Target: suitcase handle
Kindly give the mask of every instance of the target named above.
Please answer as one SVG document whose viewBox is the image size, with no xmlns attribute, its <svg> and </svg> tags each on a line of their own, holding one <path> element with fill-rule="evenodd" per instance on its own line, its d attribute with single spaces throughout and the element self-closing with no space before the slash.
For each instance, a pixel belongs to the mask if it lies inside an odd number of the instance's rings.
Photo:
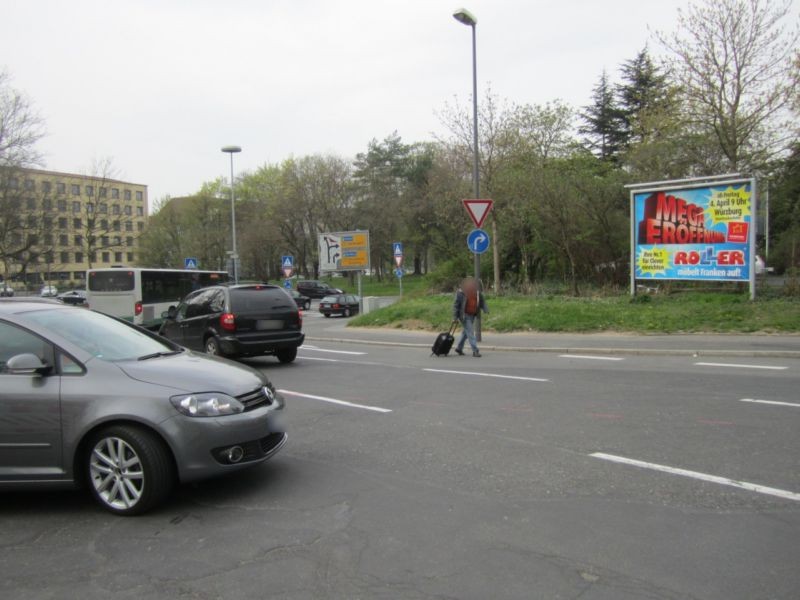
<svg viewBox="0 0 800 600">
<path fill-rule="evenodd" d="M 457 328 L 459 323 L 458 320 L 453 320 L 453 321 L 449 330 L 448 331 L 450 335 L 454 334 Z"/>
</svg>

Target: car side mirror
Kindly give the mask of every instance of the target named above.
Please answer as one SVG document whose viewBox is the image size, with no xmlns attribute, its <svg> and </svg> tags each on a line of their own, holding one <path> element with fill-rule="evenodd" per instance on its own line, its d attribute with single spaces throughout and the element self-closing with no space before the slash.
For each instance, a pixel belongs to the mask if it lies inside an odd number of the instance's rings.
<svg viewBox="0 0 800 600">
<path fill-rule="evenodd" d="M 177 312 L 177 310 L 176 306 L 172 305 L 173 306 L 169 306 L 167 311 L 163 312 L 162 311 L 161 317 L 165 319 L 170 319 L 174 320 L 176 316 Z"/>
<path fill-rule="evenodd" d="M 50 367 L 43 363 L 39 357 L 31 353 L 22 353 L 9 358 L 6 364 L 6 371 L 11 374 L 24 375 L 42 375 L 48 371 Z"/>
</svg>

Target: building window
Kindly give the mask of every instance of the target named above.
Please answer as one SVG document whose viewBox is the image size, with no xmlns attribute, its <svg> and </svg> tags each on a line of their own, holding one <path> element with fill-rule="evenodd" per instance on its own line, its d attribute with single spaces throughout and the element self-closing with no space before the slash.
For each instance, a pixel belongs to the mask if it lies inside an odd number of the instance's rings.
<svg viewBox="0 0 800 600">
<path fill-rule="evenodd" d="M 127 260 L 129 263 L 133 263 L 134 259 L 134 253 L 130 252 L 128 253 L 127 254 Z"/>
<path fill-rule="evenodd" d="M 12 177 L 10 178 L 9 179 L 9 185 L 10 189 L 18 189 L 19 187 L 19 182 L 17 178 L 16 177 Z"/>
<path fill-rule="evenodd" d="M 125 190 L 124 191 L 124 200 L 126 201 L 130 201 L 131 199 L 131 190 L 127 189 Z"/>
<path fill-rule="evenodd" d="M 61 251 L 63 252 L 60 252 L 60 261 L 63 265 L 69 262 L 69 253 L 65 251 Z"/>
<path fill-rule="evenodd" d="M 53 237 L 52 233 L 45 233 L 43 238 L 45 246 L 46 245 L 52 245 L 53 241 Z"/>
<path fill-rule="evenodd" d="M 111 191 L 111 198 L 114 199 L 119 199 L 119 189 L 117 188 L 112 188 Z"/>
<path fill-rule="evenodd" d="M 31 229 L 34 229 L 38 227 L 38 220 L 36 216 L 34 215 L 28 215 L 27 220 L 27 227 Z"/>
<path fill-rule="evenodd" d="M 42 206 L 43 210 L 49 211 L 52 210 L 52 201 L 50 198 L 46 198 L 42 200 Z"/>
<path fill-rule="evenodd" d="M 141 191 L 136 191 L 136 200 L 138 201 L 142 201 L 143 199 L 143 192 Z"/>
<path fill-rule="evenodd" d="M 118 205 L 112 205 L 112 214 L 115 215 L 119 215 L 120 213 L 120 206 Z"/>
<path fill-rule="evenodd" d="M 107 204 L 103 203 L 99 205 L 99 212 L 102 214 L 107 214 L 108 212 L 108 208 Z"/>
<path fill-rule="evenodd" d="M 126 244 L 128 247 L 132 247 L 133 245 L 133 237 L 129 236 L 127 237 L 126 238 Z"/>
<path fill-rule="evenodd" d="M 115 236 L 113 239 L 114 243 L 113 245 L 115 246 L 119 246 L 121 243 L 121 239 L 119 236 Z"/>
<path fill-rule="evenodd" d="M 117 263 L 121 263 L 123 260 L 123 253 L 121 252 L 115 252 L 114 257 L 115 262 Z"/>
<path fill-rule="evenodd" d="M 144 230 L 144 223 L 142 222 L 137 222 L 137 229 L 140 233 L 141 232 Z"/>
<path fill-rule="evenodd" d="M 81 205 L 80 201 L 73 201 L 72 204 L 72 212 L 75 213 L 80 213 L 81 209 Z"/>
<path fill-rule="evenodd" d="M 27 198 L 26 203 L 27 209 L 31 210 L 35 210 L 36 208 L 36 199 L 34 198 Z"/>
<path fill-rule="evenodd" d="M 143 207 L 139 206 L 138 208 L 137 206 L 137 216 L 141 216 L 140 217 L 144 215 L 143 211 Z"/>
<path fill-rule="evenodd" d="M 133 230 L 133 223 L 130 221 L 126 221 L 125 224 L 125 231 L 130 232 L 134 231 Z"/>
<path fill-rule="evenodd" d="M 106 219 L 102 219 L 101 222 L 100 228 L 103 230 L 108 230 L 108 220 Z"/>
<path fill-rule="evenodd" d="M 57 182 L 56 185 L 57 194 L 65 194 L 66 192 L 66 184 L 61 182 Z"/>
<path fill-rule="evenodd" d="M 58 210 L 61 212 L 66 212 L 67 210 L 67 204 L 66 200 L 62 199 L 58 200 Z"/>
<path fill-rule="evenodd" d="M 110 253 L 108 252 L 102 252 L 102 262 L 105 263 L 109 263 L 110 261 Z"/>
<path fill-rule="evenodd" d="M 74 196 L 80 196 L 80 185 L 78 184 L 71 184 L 71 194 Z"/>
<path fill-rule="evenodd" d="M 92 214 L 94 213 L 94 204 L 92 203 L 87 203 L 86 205 L 87 213 Z"/>
<path fill-rule="evenodd" d="M 101 239 L 101 243 L 102 247 L 106 247 L 109 246 L 109 237 L 107 236 L 102 236 Z"/>
<path fill-rule="evenodd" d="M 114 222 L 113 220 L 113 230 L 118 232 L 121 231 L 121 225 L 119 220 L 115 220 Z"/>
<path fill-rule="evenodd" d="M 24 182 L 24 189 L 27 191 L 34 191 L 35 189 L 35 184 L 33 180 L 27 179 Z"/>
<path fill-rule="evenodd" d="M 82 235 L 75 235 L 74 238 L 74 245 L 79 247 L 83 245 L 83 240 Z"/>
<path fill-rule="evenodd" d="M 98 191 L 99 198 L 106 198 L 107 196 L 107 188 L 104 187 L 100 187 Z"/>
<path fill-rule="evenodd" d="M 51 230 L 53 225 L 53 221 L 52 217 L 48 216 L 44 216 L 42 220 L 43 226 L 46 230 Z"/>
<path fill-rule="evenodd" d="M 66 234 L 60 234 L 59 237 L 59 244 L 62 246 L 66 246 L 69 244 L 68 235 Z"/>
<path fill-rule="evenodd" d="M 89 261 L 93 263 L 97 261 L 97 256 L 96 252 L 92 252 L 90 253 L 89 254 Z M 76 262 L 78 262 L 77 259 Z"/>
<path fill-rule="evenodd" d="M 94 186 L 90 185 L 86 185 L 85 188 L 85 194 L 90 197 L 94 196 Z"/>
<path fill-rule="evenodd" d="M 73 273 L 73 279 L 80 280 L 84 280 L 85 278 L 85 271 L 76 271 L 74 272 Z M 79 254 L 77 253 L 76 253 L 76 258 L 75 262 L 79 263 L 83 263 L 83 258 L 81 254 L 80 256 L 80 261 L 78 258 Z"/>
<path fill-rule="evenodd" d="M 67 228 L 68 219 L 65 217 L 60 217 L 58 220 L 58 225 L 59 229 L 63 229 L 62 230 Z"/>
<path fill-rule="evenodd" d="M 81 229 L 82 225 L 82 221 L 80 218 L 77 218 L 73 219 L 73 228 L 76 229 Z"/>
<path fill-rule="evenodd" d="M 126 205 L 124 208 L 124 213 L 129 216 L 132 215 L 132 208 L 130 205 Z"/>
<path fill-rule="evenodd" d="M 51 192 L 52 186 L 51 187 L 51 182 L 47 181 L 43 181 L 40 183 L 41 189 L 41 191 L 46 194 Z"/>
</svg>

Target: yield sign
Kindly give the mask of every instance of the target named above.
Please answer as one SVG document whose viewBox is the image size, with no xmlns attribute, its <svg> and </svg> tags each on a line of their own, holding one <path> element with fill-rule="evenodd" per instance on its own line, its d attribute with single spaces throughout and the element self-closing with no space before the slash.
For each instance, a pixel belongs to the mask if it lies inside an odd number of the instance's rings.
<svg viewBox="0 0 800 600">
<path fill-rule="evenodd" d="M 477 228 L 481 227 L 493 205 L 493 200 L 487 199 L 464 199 L 462 202 L 470 217 Z"/>
</svg>

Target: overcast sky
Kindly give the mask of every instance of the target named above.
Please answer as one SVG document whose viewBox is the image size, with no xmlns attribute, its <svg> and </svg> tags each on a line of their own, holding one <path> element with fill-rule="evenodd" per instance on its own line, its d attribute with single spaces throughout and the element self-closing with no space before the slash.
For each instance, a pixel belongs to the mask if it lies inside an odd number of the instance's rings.
<svg viewBox="0 0 800 600">
<path fill-rule="evenodd" d="M 119 178 L 148 185 L 150 200 L 194 193 L 204 181 L 228 174 L 228 157 L 220 152 L 222 145 L 237 144 L 244 150 L 234 158 L 236 172 L 306 154 L 334 153 L 348 158 L 365 149 L 369 141 L 397 131 L 406 142 L 429 140 L 442 129 L 435 113 L 456 96 L 465 103 L 471 95 L 471 31 L 451 18 L 460 0 L 5 0 L 0 5 L 0 67 L 10 72 L 15 87 L 27 93 L 44 118 L 48 134 L 40 146 L 49 170 L 88 172 L 94 160 L 111 156 Z M 680 0 L 469 0 L 465 5 L 477 18 L 479 98 L 488 84 L 497 96 L 519 103 L 543 103 L 557 98 L 579 107 L 588 103 L 591 89 L 605 67 L 615 78 L 619 63 L 632 58 L 652 38 L 649 29 L 674 30 Z"/>
</svg>

